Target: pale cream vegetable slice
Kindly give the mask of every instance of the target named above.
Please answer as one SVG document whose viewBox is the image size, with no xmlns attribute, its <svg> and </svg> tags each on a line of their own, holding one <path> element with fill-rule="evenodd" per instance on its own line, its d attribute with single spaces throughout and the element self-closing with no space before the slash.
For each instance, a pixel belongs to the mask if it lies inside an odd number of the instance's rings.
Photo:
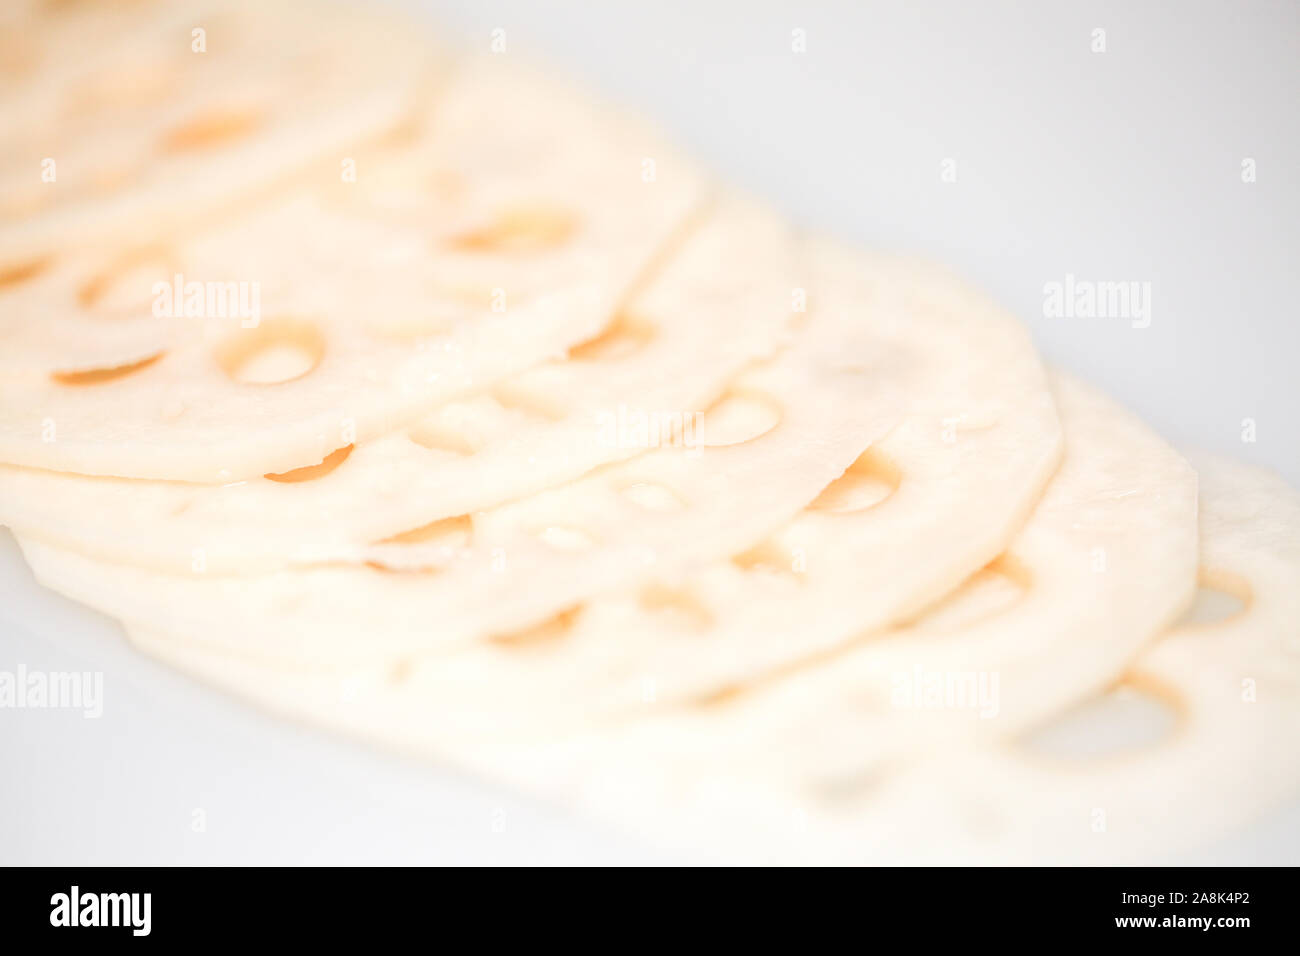
<svg viewBox="0 0 1300 956">
<path fill-rule="evenodd" d="M 388 130 L 407 116 L 436 60 L 427 32 L 391 11 L 360 10 L 335 4 L 222 0 L 210 2 L 153 5 L 152 12 L 125 8 L 102 12 L 55 12 L 36 18 L 16 15 L 5 25 L 18 35 L 33 34 L 32 46 L 23 46 L 20 75 L 0 101 L 0 128 L 5 129 L 0 183 L 0 270 L 24 266 L 87 244 L 157 237 L 165 230 L 207 214 L 233 198 L 277 179 L 322 156 L 333 156 L 357 139 Z"/>
<path fill-rule="evenodd" d="M 226 650 L 202 649 L 143 625 L 130 628 L 134 640 L 150 653 L 281 712 L 336 727 L 394 748 L 450 759 L 606 816 L 678 848 L 709 848 L 744 859 L 845 859 L 907 861 L 945 843 L 929 829 L 931 806 L 954 815 L 945 825 L 979 827 L 988 807 L 959 797 L 991 785 L 968 774 L 931 775 L 912 777 L 889 759 L 923 761 L 928 753 L 942 754 L 929 767 L 951 767 L 956 750 L 935 745 L 971 739 L 965 727 L 915 728 L 908 708 L 879 702 L 881 667 L 947 669 L 977 666 L 1000 668 L 1006 713 L 982 729 L 1009 735 L 1024 727 L 1040 709 L 1058 710 L 1121 673 L 1143 644 L 1185 601 L 1194 581 L 1195 478 L 1183 460 L 1114 404 L 1067 381 L 1059 402 L 1069 444 L 1061 471 L 1007 554 L 1031 575 L 1030 590 L 998 615 L 961 622 L 960 604 L 970 613 L 983 603 L 972 591 L 927 615 L 929 624 L 865 638 L 860 645 L 710 707 L 665 710 L 623 727 L 594 727 L 591 734 L 548 748 L 520 733 L 511 684 L 502 687 L 483 675 L 477 704 L 439 699 L 434 686 L 401 669 L 334 679 L 266 667 Z M 1294 505 L 1265 519 L 1275 539 L 1294 552 Z M 1005 817 L 1030 821 L 1039 808 L 1031 788 Z M 1217 528 L 1206 500 L 1206 555 Z M 1237 515 L 1255 516 L 1261 511 L 1249 497 Z M 1155 806 L 1171 794 L 1167 787 L 1148 798 Z M 1094 549 L 1101 545 L 1109 562 L 1102 571 Z M 1295 554 L 1277 570 L 1295 574 Z M 1032 691 L 1027 705 L 1018 702 L 1025 687 Z M 886 848 L 891 827 L 899 838 Z"/>
<path fill-rule="evenodd" d="M 504 696 L 517 704 L 520 727 L 539 734 L 552 733 L 563 715 L 570 725 L 585 722 L 596 712 L 626 715 L 671 701 L 706 695 L 844 645 L 865 631 L 879 630 L 916 612 L 1002 553 L 1020 528 L 1061 459 L 1061 431 L 1047 377 L 1029 337 L 1017 320 L 938 269 L 919 262 L 859 254 L 827 243 L 816 243 L 810 251 L 814 295 L 861 303 L 872 329 L 914 358 L 904 386 L 909 400 L 902 421 L 792 522 L 759 546 L 732 559 L 695 569 L 679 581 L 662 578 L 626 595 L 605 597 L 573 612 L 552 640 L 523 643 L 486 642 L 449 660 L 409 661 L 412 682 L 428 681 L 442 700 L 465 694 L 469 706 L 480 682 L 511 690 Z"/>
<path fill-rule="evenodd" d="M 331 156 L 297 174 L 296 187 L 264 190 L 247 204 L 226 204 L 223 220 L 162 237 L 59 257 L 41 257 L 0 272 L 0 370 L 74 373 L 120 369 L 200 337 L 203 325 L 188 314 L 191 280 L 208 314 L 224 315 L 205 302 L 227 282 L 259 285 L 263 315 L 276 311 L 272 295 L 294 282 L 317 283 L 336 300 L 353 287 L 367 296 L 363 320 L 395 338 L 417 340 L 481 310 L 508 310 L 573 287 L 601 288 L 600 271 L 620 268 L 622 251 L 638 242 L 652 250 L 662 241 L 663 217 L 676 222 L 697 203 L 704 185 L 695 166 L 640 121 L 617 108 L 603 106 L 559 79 L 493 59 L 462 64 L 446 84 L 429 84 L 420 107 L 392 133 Z M 268 203 L 306 209 L 309 215 L 285 226 L 256 217 Z M 335 252 L 331 232 L 349 227 L 359 232 Z M 179 275 L 183 295 L 170 294 Z M 218 334 L 235 323 L 216 322 Z M 154 315 L 158 304 L 175 311 Z"/>
<path fill-rule="evenodd" d="M 572 483 L 475 515 L 452 518 L 371 549 L 371 561 L 425 568 L 402 573 L 365 566 L 333 566 L 241 576 L 171 575 L 107 563 L 19 537 L 25 553 L 42 583 L 121 619 L 149 623 L 201 645 L 227 647 L 271 661 L 316 663 L 334 668 L 457 645 L 535 625 L 604 591 L 631 584 L 656 569 L 669 573 L 746 549 L 791 517 L 897 421 L 896 379 L 906 380 L 906 357 L 897 355 L 862 327 L 854 303 L 830 300 L 811 313 L 796 340 L 774 360 L 742 374 L 694 433 L 629 460 L 605 466 Z"/>
<path fill-rule="evenodd" d="M 855 632 L 853 646 L 835 653 L 805 656 L 803 665 L 717 699 L 682 709 L 659 691 L 671 677 L 643 681 L 635 710 L 622 698 L 623 712 L 655 718 L 644 733 L 652 740 L 692 739 L 710 761 L 725 748 L 733 761 L 742 761 L 752 740 L 752 763 L 761 767 L 774 740 L 789 743 L 787 761 L 773 769 L 782 775 L 798 763 L 808 775 L 833 776 L 868 760 L 880 760 L 918 742 L 963 738 L 972 733 L 1011 733 L 1053 709 L 1067 694 L 1076 699 L 1112 679 L 1144 642 L 1174 616 L 1191 591 L 1195 573 L 1195 477 L 1181 457 L 1113 403 L 1068 380 L 1060 386 L 1069 451 L 1065 462 L 1031 517 L 996 564 L 913 624 L 885 632 Z M 376 701 L 404 696 L 411 707 L 443 708 L 434 719 L 410 719 L 417 728 L 442 726 L 453 715 L 465 741 L 465 724 L 489 728 L 480 745 L 526 748 L 531 739 L 593 723 L 581 716 L 614 712 L 588 647 L 568 658 L 584 679 L 567 681 L 558 664 L 528 668 L 537 661 L 560 660 L 578 625 L 564 620 L 526 641 L 493 642 L 458 653 L 400 663 L 404 683 L 396 690 L 388 682 L 390 666 L 350 675 Z M 676 640 L 675 621 L 696 619 L 701 609 L 686 593 L 651 587 L 628 597 L 590 601 L 583 639 L 590 645 L 601 635 L 611 646 L 594 659 L 615 675 L 635 674 L 655 648 L 625 637 L 659 625 L 665 641 Z M 982 721 L 974 707 L 954 712 L 890 706 L 895 677 L 912 678 L 917 669 L 928 673 L 997 673 L 1000 677 L 997 719 Z M 820 646 L 814 626 L 839 627 L 855 613 L 855 597 L 842 593 L 832 610 L 786 632 L 794 646 Z M 736 602 L 713 610 L 744 620 L 747 612 Z M 1154 570 L 1142 576 L 1132 571 L 1149 563 Z M 1019 584 L 1000 580 L 1011 568 Z M 853 734 L 854 721 L 874 733 Z M 539 686 L 527 687 L 530 672 Z"/>
<path fill-rule="evenodd" d="M 1079 740 L 1113 739 L 1103 709 L 1085 705 L 1036 727 L 1034 734 L 967 752 L 951 750 L 915 765 L 815 784 L 798 800 L 779 798 L 739 776 L 694 789 L 694 809 L 682 807 L 680 783 L 666 796 L 668 767 L 590 784 L 586 799 L 608 808 L 625 799 L 634 825 L 684 844 L 717 846 L 736 836 L 728 857 L 893 863 L 1147 863 L 1180 855 L 1221 837 L 1300 793 L 1300 760 L 1294 747 L 1300 716 L 1300 495 L 1271 472 L 1219 459 L 1197 458 L 1200 489 L 1200 575 L 1204 587 L 1229 593 L 1241 606 L 1219 620 L 1180 622 L 1125 669 L 1118 690 L 1153 697 L 1174 714 L 1165 736 L 1107 753 L 1054 754 L 1038 741 L 1068 721 Z M 226 654 L 196 650 L 170 637 L 133 627 L 130 637 L 146 652 L 270 707 L 407 748 L 443 754 L 455 743 L 412 723 L 395 724 L 362 686 L 274 672 Z M 797 755 L 772 745 L 772 764 Z M 731 832 L 720 841 L 716 821 L 731 820 Z M 1124 720 L 1120 732 L 1130 734 L 1132 720 Z"/>
<path fill-rule="evenodd" d="M 1067 443 L 1065 460 L 1043 499 L 992 574 L 1014 576 L 1015 586 L 999 589 L 984 572 L 909 627 L 865 636 L 852 647 L 721 699 L 545 750 L 494 759 L 510 772 L 549 781 L 567 779 L 557 768 L 573 763 L 566 785 L 595 810 L 658 833 L 678 830 L 693 839 L 735 851 L 748 841 L 793 856 L 843 853 L 866 860 L 873 841 L 893 826 L 908 826 L 912 842 L 922 839 L 922 813 L 909 817 L 904 800 L 884 815 L 874 813 L 875 799 L 904 765 L 936 753 L 936 767 L 974 746 L 1013 738 L 1036 722 L 1109 686 L 1153 638 L 1174 622 L 1194 593 L 1197 572 L 1196 475 L 1186 461 L 1127 412 L 1082 384 L 1061 377 L 1057 390 Z M 947 785 L 960 787 L 959 773 Z"/>
<path fill-rule="evenodd" d="M 567 88 L 511 68 L 504 80 L 488 67 L 477 67 L 453 81 L 430 125 L 419 160 L 429 180 L 462 185 L 438 192 L 438 217 L 422 222 L 397 222 L 363 203 L 339 203 L 335 191 L 350 188 L 333 163 L 304 186 L 171 246 L 142 270 L 127 270 L 138 293 L 149 273 L 166 285 L 178 273 L 187 285 L 171 307 L 189 308 L 189 281 L 258 297 L 261 313 L 250 318 L 203 295 L 202 320 L 184 315 L 159 319 L 159 352 L 119 366 L 83 367 L 88 356 L 67 343 L 94 340 L 95 304 L 110 293 L 93 284 L 89 304 L 66 320 L 31 324 L 24 310 L 5 311 L 0 343 L 25 342 L 33 335 L 80 358 L 72 368 L 14 370 L 0 379 L 0 461 L 98 475 L 222 483 L 316 464 L 341 447 L 391 431 L 435 405 L 524 370 L 600 333 L 620 309 L 633 285 L 670 246 L 707 190 L 697 170 L 644 127 L 574 96 Z M 646 155 L 659 157 L 654 181 L 644 181 L 640 164 Z M 358 182 L 377 170 L 359 169 Z"/>
<path fill-rule="evenodd" d="M 486 393 L 438 407 L 405 429 L 335 451 L 322 466 L 220 486 L 123 479 L 116 480 L 0 465 L 0 521 L 22 533 L 107 559 L 167 570 L 188 571 L 201 553 L 208 573 L 242 573 L 357 556 L 357 549 L 408 529 L 479 510 L 576 478 L 593 468 L 645 450 L 637 429 L 691 427 L 745 364 L 772 353 L 791 315 L 791 290 L 796 286 L 789 230 L 769 210 L 735 196 L 721 202 L 623 310 L 610 329 L 558 359 L 503 382 Z"/>
<path fill-rule="evenodd" d="M 561 714 L 580 722 L 597 709 L 616 712 L 640 709 L 645 694 L 659 701 L 707 691 L 844 643 L 865 629 L 878 628 L 931 599 L 1002 551 L 1059 459 L 1060 429 L 1044 372 L 1025 332 L 1016 320 L 930 266 L 849 252 L 824 243 L 812 248 L 814 302 L 859 302 L 873 331 L 914 358 L 904 380 L 909 399 L 905 418 L 867 455 L 878 471 L 868 476 L 861 461 L 772 541 L 738 559 L 693 569 L 685 582 L 652 584 L 621 597 L 608 596 L 565 615 L 561 640 L 486 642 L 449 660 L 412 661 L 404 665 L 414 683 L 428 680 L 442 700 L 468 693 L 483 679 L 510 690 L 525 729 L 550 733 Z M 886 470 L 896 486 L 887 503 L 871 505 L 869 480 Z M 655 504 L 656 489 L 631 489 Z"/>
<path fill-rule="evenodd" d="M 869 815 L 876 824 L 866 836 L 882 855 L 907 856 L 906 840 L 886 835 L 879 818 L 909 804 L 925 815 L 924 858 L 935 860 L 1065 864 L 1144 864 L 1201 848 L 1300 795 L 1300 756 L 1294 744 L 1300 732 L 1300 494 L 1270 471 L 1207 456 L 1194 457 L 1200 476 L 1201 581 L 1204 589 L 1229 594 L 1236 606 L 1223 618 L 1204 620 L 1192 614 L 1143 653 L 1110 692 L 1036 727 L 1033 733 L 995 748 L 983 748 L 925 764 L 884 790 L 880 808 L 867 799 L 851 811 Z M 841 829 L 834 817 L 825 826 Z"/>
<path fill-rule="evenodd" d="M 134 0 L 128 3 L 51 3 L 46 0 L 10 0 L 0 8 L 0 82 L 0 107 L 31 95 L 35 85 L 47 86 L 83 69 L 90 58 L 102 55 L 124 36 L 171 10 L 196 9 L 196 5 L 177 0 Z M 138 86 L 128 74 L 128 92 Z"/>
<path fill-rule="evenodd" d="M 765 726 L 797 746 L 795 759 L 817 777 L 860 770 L 869 760 L 884 759 L 919 740 L 1006 736 L 1110 683 L 1147 642 L 1175 621 L 1195 592 L 1197 475 L 1186 461 L 1134 417 L 1092 388 L 1058 373 L 1056 391 L 1066 434 L 1066 458 L 1031 517 L 996 561 L 910 623 L 886 632 L 862 632 L 845 652 L 820 657 L 767 682 L 736 686 L 730 696 L 697 705 L 706 722 L 742 726 L 752 733 Z M 937 688 L 943 698 L 938 707 L 932 699 Z"/>
</svg>

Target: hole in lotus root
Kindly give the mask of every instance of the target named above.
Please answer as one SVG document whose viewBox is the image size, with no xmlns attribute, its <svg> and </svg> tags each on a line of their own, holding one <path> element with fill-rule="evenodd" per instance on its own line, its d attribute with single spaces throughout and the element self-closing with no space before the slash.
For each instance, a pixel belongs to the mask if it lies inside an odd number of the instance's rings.
<svg viewBox="0 0 1300 956">
<path fill-rule="evenodd" d="M 449 241 L 451 248 L 465 252 L 515 254 L 535 253 L 553 249 L 567 242 L 577 230 L 578 221 L 575 215 L 560 207 L 538 204 L 516 206 L 501 212 L 489 225 L 460 234 Z"/>
<path fill-rule="evenodd" d="M 427 563 L 407 562 L 398 563 L 380 559 L 370 559 L 363 562 L 367 569 L 387 575 L 418 575 L 427 576 L 437 574 L 443 570 L 442 566 L 431 562 Z"/>
<path fill-rule="evenodd" d="M 4 291 L 34 279 L 45 271 L 52 261 L 51 257 L 42 257 L 5 267 L 0 267 L 0 291 Z"/>
<path fill-rule="evenodd" d="M 752 688 L 748 685 L 737 683 L 724 685 L 712 691 L 696 697 L 689 701 L 690 706 L 700 709 L 707 709 L 727 705 L 739 699 Z"/>
<path fill-rule="evenodd" d="M 1175 696 L 1154 682 L 1140 678 L 1130 678 L 1111 690 L 1075 707 L 1023 736 L 1018 743 L 1036 756 L 1062 761 L 1093 761 L 1122 756 L 1153 747 L 1169 737 L 1176 729 L 1180 717 Z"/>
<path fill-rule="evenodd" d="M 413 574 L 428 575 L 440 573 L 450 563 L 468 549 L 473 536 L 472 520 L 468 514 L 442 519 L 394 535 L 377 542 L 371 547 L 371 558 L 364 563 L 371 569 L 389 574 Z"/>
<path fill-rule="evenodd" d="M 638 603 L 642 610 L 682 630 L 697 632 L 707 629 L 712 623 L 712 616 L 702 603 L 688 591 L 659 584 L 653 584 L 643 588 L 638 597 Z"/>
<path fill-rule="evenodd" d="M 579 604 L 562 611 L 538 625 L 518 631 L 492 636 L 487 639 L 489 643 L 497 646 L 514 649 L 525 649 L 554 644 L 564 639 L 572 630 L 584 607 Z"/>
<path fill-rule="evenodd" d="M 348 458 L 352 451 L 354 446 L 349 444 L 330 453 L 319 463 L 302 467 L 283 473 L 269 473 L 264 476 L 273 481 L 287 483 L 292 483 L 315 480 L 330 474 Z"/>
<path fill-rule="evenodd" d="M 779 404 L 768 396 L 753 392 L 732 391 L 726 394 L 704 413 L 698 427 L 697 444 L 710 447 L 719 447 L 739 444 L 756 439 L 771 431 L 781 421 L 781 410 Z"/>
<path fill-rule="evenodd" d="M 408 430 L 407 435 L 412 442 L 428 450 L 442 452 L 460 457 L 467 457 L 475 453 L 475 449 L 464 435 L 439 422 L 430 420 L 416 425 Z"/>
<path fill-rule="evenodd" d="M 1031 576 L 1024 566 L 1008 555 L 1003 555 L 969 578 L 957 589 L 923 612 L 911 625 L 914 631 L 922 633 L 952 633 L 966 629 L 1006 611 L 1017 603 L 1031 587 Z"/>
<path fill-rule="evenodd" d="M 224 146 L 249 136 L 262 122 L 263 114 L 260 109 L 244 106 L 232 106 L 212 109 L 172 128 L 162 137 L 161 148 L 167 152 L 186 152 Z"/>
<path fill-rule="evenodd" d="M 625 359 L 638 352 L 654 338 L 655 330 L 651 324 L 621 314 L 607 329 L 595 337 L 571 348 L 568 353 L 569 359 L 582 362 L 613 361 Z"/>
<path fill-rule="evenodd" d="M 59 384 L 73 386 L 90 386 L 104 384 L 119 380 L 147 368 L 161 358 L 164 353 L 161 352 L 135 362 L 112 367 L 69 371 L 54 372 L 51 377 Z"/>
<path fill-rule="evenodd" d="M 154 286 L 160 282 L 172 283 L 176 267 L 166 252 L 158 249 L 146 249 L 126 256 L 82 283 L 77 289 L 77 301 L 81 307 L 101 313 L 114 315 L 133 314 L 152 314 L 152 303 L 155 297 Z"/>
<path fill-rule="evenodd" d="M 878 505 L 896 491 L 901 482 L 901 471 L 875 449 L 868 449 L 852 464 L 840 478 L 830 484 L 809 506 L 811 510 L 839 514 L 861 512 Z"/>
<path fill-rule="evenodd" d="M 1251 600 L 1251 588 L 1246 580 L 1226 572 L 1203 570 L 1200 575 L 1199 586 L 1193 602 L 1176 626 L 1181 629 L 1204 627 L 1217 624 L 1233 619 L 1245 611 Z"/>
<path fill-rule="evenodd" d="M 441 519 L 411 530 L 405 531 L 382 540 L 379 544 L 414 545 L 431 545 L 452 550 L 464 550 L 469 546 L 473 530 L 472 519 L 468 514 L 454 517 Z"/>
<path fill-rule="evenodd" d="M 219 365 L 231 379 L 242 384 L 257 385 L 279 384 L 301 378 L 317 366 L 324 354 L 325 342 L 320 332 L 309 323 L 296 320 L 281 319 L 263 323 L 255 329 L 242 329 L 231 334 L 217 350 L 216 357 Z"/>
<path fill-rule="evenodd" d="M 732 557 L 732 563 L 747 572 L 797 577 L 803 573 L 804 566 L 798 555 L 774 539 L 769 539 L 748 550 Z"/>
</svg>

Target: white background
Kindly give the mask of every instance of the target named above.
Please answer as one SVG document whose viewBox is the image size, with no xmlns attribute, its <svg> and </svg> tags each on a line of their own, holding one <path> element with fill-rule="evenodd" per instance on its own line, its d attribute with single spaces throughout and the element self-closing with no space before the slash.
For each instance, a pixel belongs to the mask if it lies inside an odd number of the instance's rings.
<svg viewBox="0 0 1300 956">
<path fill-rule="evenodd" d="M 942 259 L 1025 318 L 1047 358 L 1105 387 L 1170 439 L 1275 467 L 1300 485 L 1297 286 L 1300 210 L 1300 4 L 1289 2 L 736 2 L 477 2 L 423 4 L 457 43 L 487 51 L 493 28 L 506 30 L 508 55 L 547 60 L 655 119 L 719 173 L 770 201 L 801 225 Z M 267 719 L 131 654 L 105 619 L 38 590 L 6 537 L 0 545 L 0 669 L 104 671 L 105 715 L 98 721 L 59 711 L 0 712 L 0 863 L 557 861 L 656 859 L 653 850 L 478 784 Z M 1045 318 L 1042 287 L 1069 274 L 1086 280 L 1151 282 L 1151 327 L 1137 330 L 1128 320 Z M 1300 812 L 1291 811 L 1189 860 L 1300 861 Z M 795 28 L 806 30 L 807 53 L 790 50 Z M 1255 160 L 1257 182 L 1242 183 L 1242 160 Z M 1256 422 L 1256 442 L 1242 442 L 1243 419 Z M 1106 52 L 1090 51 L 1096 28 L 1105 29 Z M 956 183 L 940 179 L 946 159 L 955 160 Z M 204 812 L 206 831 L 192 830 L 196 809 Z"/>
</svg>

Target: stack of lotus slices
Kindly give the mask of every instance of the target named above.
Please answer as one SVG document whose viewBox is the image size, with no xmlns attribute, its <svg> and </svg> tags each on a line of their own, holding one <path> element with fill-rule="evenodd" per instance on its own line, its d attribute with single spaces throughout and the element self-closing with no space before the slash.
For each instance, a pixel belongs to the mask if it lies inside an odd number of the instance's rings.
<svg viewBox="0 0 1300 956">
<path fill-rule="evenodd" d="M 1300 792 L 1300 758 L 1288 742 L 1300 728 L 1300 496 L 1269 473 L 1215 459 L 1192 464 L 1097 390 L 1044 366 L 1019 322 L 938 268 L 796 232 L 760 203 L 720 185 L 646 124 L 506 57 L 455 59 L 397 16 L 312 3 L 140 3 L 125 10 L 16 3 L 0 21 L 0 47 L 24 51 L 6 62 L 4 200 L 0 213 L 0 507 L 39 583 L 116 618 L 140 650 L 273 711 L 491 778 L 627 827 L 657 845 L 704 859 L 829 862 L 1123 862 L 1188 851 Z M 1091 753 L 1114 708 L 1138 701 L 1160 713 L 1163 733 Z M 1197 613 L 1198 583 L 1238 605 L 1226 614 Z"/>
</svg>

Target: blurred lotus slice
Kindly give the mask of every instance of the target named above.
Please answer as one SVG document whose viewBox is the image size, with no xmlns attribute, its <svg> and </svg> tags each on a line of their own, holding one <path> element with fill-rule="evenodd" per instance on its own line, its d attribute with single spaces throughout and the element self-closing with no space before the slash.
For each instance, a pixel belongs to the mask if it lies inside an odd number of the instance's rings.
<svg viewBox="0 0 1300 956">
<path fill-rule="evenodd" d="M 641 587 L 591 603 L 574 612 L 563 640 L 522 648 L 487 641 L 453 659 L 416 661 L 410 672 L 413 685 L 426 680 L 435 698 L 451 702 L 468 675 L 490 675 L 494 685 L 511 689 L 492 708 L 516 704 L 519 732 L 541 735 L 588 723 L 595 713 L 632 716 L 666 703 L 710 696 L 834 649 L 914 615 L 1003 553 L 1020 529 L 1061 460 L 1062 434 L 1048 378 L 1028 334 L 1017 320 L 943 271 L 923 263 L 855 252 L 827 242 L 813 242 L 805 248 L 813 307 L 828 301 L 860 303 L 863 327 L 910 359 L 904 374 L 905 414 L 888 435 L 873 445 L 796 517 L 756 546 L 677 578 L 651 569 Z"/>
<path fill-rule="evenodd" d="M 695 436 L 598 469 L 578 480 L 483 512 L 451 518 L 357 551 L 353 562 L 255 575 L 216 576 L 197 566 L 182 574 L 164 574 L 98 560 L 24 538 L 24 551 L 42 583 L 125 621 L 159 624 L 189 642 L 277 662 L 336 669 L 465 645 L 489 635 L 505 635 L 537 627 L 601 593 L 632 585 L 654 569 L 670 575 L 750 548 L 798 512 L 898 421 L 898 383 L 906 381 L 909 359 L 872 335 L 854 303 L 829 296 L 814 309 L 786 350 L 737 377 L 729 387 L 736 397 L 724 430 L 712 430 L 707 413 Z"/>
<path fill-rule="evenodd" d="M 479 760 L 501 774 L 564 794 L 596 812 L 665 839 L 737 853 L 755 845 L 784 858 L 871 860 L 885 852 L 891 827 L 899 827 L 898 861 L 923 854 L 931 842 L 925 807 L 992 785 L 956 772 L 923 801 L 919 793 L 880 812 L 880 795 L 909 772 L 898 769 L 919 761 L 939 772 L 970 751 L 1013 739 L 1037 722 L 1110 686 L 1149 642 L 1177 619 L 1195 590 L 1197 479 L 1187 462 L 1127 412 L 1079 382 L 1058 376 L 1056 390 L 1066 437 L 1065 461 L 1025 525 L 999 560 L 906 627 L 862 635 L 847 649 L 813 658 L 774 677 L 683 708 L 647 708 L 646 719 L 589 733 L 548 749 L 536 740 Z"/>
<path fill-rule="evenodd" d="M 597 336 L 614 320 L 634 287 L 676 242 L 706 196 L 706 180 L 646 127 L 532 73 L 479 65 L 460 74 L 441 97 L 427 134 L 411 154 L 430 183 L 412 202 L 434 194 L 424 219 L 391 218 L 383 206 L 339 197 L 383 170 L 363 163 L 354 182 L 341 180 L 338 161 L 199 232 L 155 249 L 113 256 L 83 270 L 86 259 L 19 277 L 1 292 L 0 339 L 9 369 L 0 379 L 0 460 L 28 466 L 97 475 L 218 483 L 284 473 L 319 463 L 339 449 L 405 425 L 439 404 L 511 376 Z M 642 158 L 657 157 L 653 180 L 643 180 Z M 113 332 L 119 322 L 134 323 L 130 332 Z"/>
<path fill-rule="evenodd" d="M 336 169 L 341 149 L 391 129 L 409 116 L 441 62 L 423 33 L 397 14 L 351 9 L 332 2 L 203 2 L 52 5 L 21 3 L 0 22 L 0 45 L 21 51 L 0 101 L 0 128 L 5 129 L 0 189 L 0 271 L 20 268 L 89 244 L 156 239 L 324 156 Z"/>
<path fill-rule="evenodd" d="M 796 286 L 791 236 L 779 217 L 760 206 L 732 195 L 713 207 L 629 299 L 610 326 L 566 354 L 469 397 L 440 406 L 392 433 L 341 447 L 315 466 L 224 485 L 138 480 L 113 480 L 13 466 L 0 466 L 0 522 L 30 536 L 110 560 L 188 573 L 196 550 L 203 551 L 207 573 L 247 573 L 298 564 L 347 559 L 374 542 L 562 484 L 606 463 L 633 456 L 657 444 L 694 439 L 694 426 L 747 364 L 774 353 L 791 319 L 790 290 Z"/>
<path fill-rule="evenodd" d="M 1210 456 L 1195 456 L 1200 479 L 1200 599 L 1196 607 L 1093 698 L 1075 704 L 1063 697 L 1051 718 L 1041 720 L 1016 740 L 926 763 L 881 792 L 882 803 L 871 811 L 878 850 L 896 858 L 1062 864 L 1128 864 L 1163 859 L 1192 860 L 1195 853 L 1300 794 L 1300 757 L 1293 743 L 1300 732 L 1300 495 L 1272 472 Z M 925 842 L 905 848 L 897 837 L 885 837 L 881 818 L 910 803 L 918 810 L 912 835 L 925 828 Z"/>
<path fill-rule="evenodd" d="M 741 862 L 1126 863 L 1191 848 L 1300 793 L 1300 495 L 1269 473 L 1212 459 L 1193 467 L 1134 417 L 1088 386 L 1044 369 L 1024 327 L 936 267 L 792 234 L 771 211 L 723 190 L 646 124 L 502 56 L 451 62 L 399 15 L 298 0 L 59 5 L 13 0 L 0 15 L 0 521 L 13 527 L 38 582 L 117 619 L 144 652 L 275 712 L 469 770 L 585 811 L 667 846 Z"/>
</svg>

